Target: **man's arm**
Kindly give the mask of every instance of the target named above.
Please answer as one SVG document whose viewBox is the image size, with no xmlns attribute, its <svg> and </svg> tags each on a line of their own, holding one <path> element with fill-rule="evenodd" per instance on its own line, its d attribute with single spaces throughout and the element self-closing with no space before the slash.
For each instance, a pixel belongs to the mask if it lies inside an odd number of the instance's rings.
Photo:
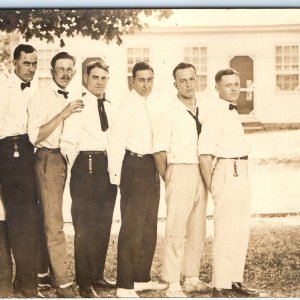
<svg viewBox="0 0 300 300">
<path fill-rule="evenodd" d="M 165 182 L 165 175 L 167 167 L 167 155 L 165 151 L 161 151 L 153 154 L 154 156 L 156 167 L 160 175 Z"/>
<path fill-rule="evenodd" d="M 213 156 L 211 155 L 203 154 L 205 155 L 200 155 L 199 158 L 201 172 L 202 174 L 207 187 L 208 191 L 211 191 L 211 173 L 213 158 Z"/>
<path fill-rule="evenodd" d="M 48 122 L 44 125 L 40 126 L 37 139 L 36 138 L 35 145 L 36 145 L 50 136 L 55 129 L 67 118 L 72 114 L 77 112 L 81 112 L 84 106 L 83 101 L 81 100 L 76 100 L 72 102 L 71 102 L 58 114 Z"/>
</svg>

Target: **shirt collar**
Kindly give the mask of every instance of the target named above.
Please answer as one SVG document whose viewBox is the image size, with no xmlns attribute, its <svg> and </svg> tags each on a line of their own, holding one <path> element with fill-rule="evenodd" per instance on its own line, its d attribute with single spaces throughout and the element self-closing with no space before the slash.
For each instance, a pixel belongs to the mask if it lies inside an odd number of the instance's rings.
<svg viewBox="0 0 300 300">
<path fill-rule="evenodd" d="M 65 90 L 58 86 L 54 80 L 52 78 L 52 81 L 50 85 L 51 89 L 55 92 L 56 96 L 58 97 L 62 96 L 58 93 L 58 90 L 62 90 L 67 92 L 69 91 L 65 89 Z"/>
<path fill-rule="evenodd" d="M 176 97 L 174 99 L 175 105 L 179 108 L 185 110 L 189 110 L 179 98 L 177 94 Z M 195 97 L 196 101 L 196 106 L 195 108 L 199 107 L 200 101 L 197 97 Z"/>
<path fill-rule="evenodd" d="M 16 75 L 15 71 L 13 71 L 11 77 L 13 81 L 16 85 L 21 86 L 21 83 L 25 83 L 25 81 L 23 81 L 20 77 Z"/>
<path fill-rule="evenodd" d="M 97 97 L 93 94 L 87 89 L 85 89 L 86 95 L 84 96 L 89 98 L 87 99 L 91 99 L 96 101 L 100 98 Z M 106 96 L 104 92 L 103 98 L 104 97 L 106 101 L 107 102 L 111 104 L 111 101 L 109 100 L 104 96 Z"/>
<path fill-rule="evenodd" d="M 218 102 L 220 106 L 227 110 L 229 109 L 229 105 L 231 104 L 235 105 L 237 104 L 228 101 L 221 98 L 219 98 L 219 102 Z"/>
<path fill-rule="evenodd" d="M 132 91 L 133 99 L 137 101 L 141 102 L 145 104 L 150 103 L 148 102 L 152 100 L 151 99 L 150 95 L 147 97 L 143 97 L 139 94 L 133 89 Z"/>
</svg>

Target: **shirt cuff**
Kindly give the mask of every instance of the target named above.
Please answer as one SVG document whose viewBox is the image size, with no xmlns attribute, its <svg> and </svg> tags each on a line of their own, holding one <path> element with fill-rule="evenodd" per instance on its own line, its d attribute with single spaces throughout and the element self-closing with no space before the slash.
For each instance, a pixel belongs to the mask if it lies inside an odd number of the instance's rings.
<svg viewBox="0 0 300 300">
<path fill-rule="evenodd" d="M 162 144 L 155 144 L 157 145 L 153 145 L 153 153 L 163 152 L 162 151 L 168 152 L 168 147 Z"/>
<path fill-rule="evenodd" d="M 35 128 L 28 132 L 29 137 L 30 141 L 33 145 L 36 145 L 36 141 L 37 141 L 39 130 L 40 128 L 38 127 L 36 128 Z"/>
<path fill-rule="evenodd" d="M 110 174 L 110 180 L 111 184 L 118 185 L 120 185 L 120 175 L 114 174 Z"/>
</svg>

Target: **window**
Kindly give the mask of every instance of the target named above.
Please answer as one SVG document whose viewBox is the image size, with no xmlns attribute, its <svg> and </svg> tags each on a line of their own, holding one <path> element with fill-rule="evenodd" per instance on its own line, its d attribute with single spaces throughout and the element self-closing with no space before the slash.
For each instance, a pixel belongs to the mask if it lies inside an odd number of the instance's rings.
<svg viewBox="0 0 300 300">
<path fill-rule="evenodd" d="M 207 48 L 205 47 L 185 47 L 184 50 L 184 60 L 186 63 L 190 63 L 194 65 L 196 69 L 196 71 L 198 82 L 197 91 L 200 92 L 204 91 L 207 87 Z"/>
<path fill-rule="evenodd" d="M 132 76 L 132 72 L 133 66 L 137 63 L 142 61 L 149 64 L 149 56 L 150 52 L 149 48 L 128 48 L 127 51 L 127 70 L 128 86 L 131 91 L 133 87 L 131 82 Z"/>
<path fill-rule="evenodd" d="M 52 57 L 60 51 L 59 49 L 41 49 L 39 50 L 38 51 L 38 68 L 39 84 L 39 88 L 41 88 L 47 85 L 51 82 L 52 77 L 50 71 L 51 67 L 51 63 Z"/>
<path fill-rule="evenodd" d="M 290 46 L 276 46 L 276 84 L 277 90 L 284 91 L 294 91 L 299 89 L 299 47 L 296 45 L 292 45 Z"/>
</svg>

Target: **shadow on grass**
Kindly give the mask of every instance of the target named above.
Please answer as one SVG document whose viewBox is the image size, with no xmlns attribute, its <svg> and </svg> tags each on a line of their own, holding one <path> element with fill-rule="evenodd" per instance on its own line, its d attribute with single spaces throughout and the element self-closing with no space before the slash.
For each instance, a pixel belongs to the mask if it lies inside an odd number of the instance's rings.
<svg viewBox="0 0 300 300">
<path fill-rule="evenodd" d="M 300 225 L 284 225 L 281 223 L 275 223 L 267 219 L 257 219 L 252 226 L 244 276 L 245 284 L 250 287 L 256 288 L 270 297 L 300 297 Z M 212 277 L 212 239 L 208 238 L 205 244 L 199 276 L 202 281 L 209 283 Z M 111 237 L 107 258 L 105 273 L 105 277 L 112 280 L 116 278 L 117 236 L 115 235 Z M 162 265 L 163 246 L 164 242 L 163 237 L 159 236 L 152 268 L 152 280 L 162 281 L 161 273 Z M 68 262 L 67 262 L 72 278 L 74 278 L 73 236 L 67 235 Z M 98 297 L 105 298 L 115 297 L 115 290 L 103 289 L 97 289 Z M 139 296 L 148 298 L 165 296 L 165 291 L 153 292 L 140 292 Z M 52 298 L 56 297 L 55 289 L 49 291 L 43 292 L 46 297 Z M 195 293 L 187 295 L 190 297 L 209 297 L 210 295 Z"/>
</svg>

